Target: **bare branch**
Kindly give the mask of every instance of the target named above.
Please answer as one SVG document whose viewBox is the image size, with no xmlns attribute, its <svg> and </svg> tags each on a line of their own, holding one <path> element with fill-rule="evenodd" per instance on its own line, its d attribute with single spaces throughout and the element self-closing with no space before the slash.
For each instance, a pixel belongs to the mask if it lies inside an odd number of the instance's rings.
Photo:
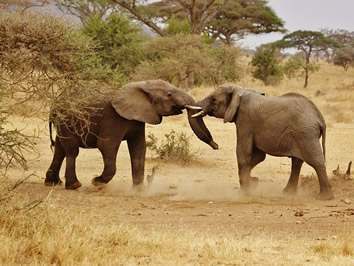
<svg viewBox="0 0 354 266">
<path fill-rule="evenodd" d="M 155 23 L 148 19 L 144 17 L 136 10 L 134 2 L 133 5 L 131 5 L 123 0 L 113 0 L 113 1 L 129 11 L 132 14 L 140 21 L 152 29 L 158 34 L 161 36 L 168 36 L 168 34 L 155 24 Z"/>
</svg>

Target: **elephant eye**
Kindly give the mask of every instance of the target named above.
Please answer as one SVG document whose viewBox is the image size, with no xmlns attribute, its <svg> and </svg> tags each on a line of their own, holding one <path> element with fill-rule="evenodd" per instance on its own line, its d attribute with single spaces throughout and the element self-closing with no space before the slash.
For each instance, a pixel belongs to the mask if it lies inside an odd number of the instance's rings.
<svg viewBox="0 0 354 266">
<path fill-rule="evenodd" d="M 170 92 L 168 92 L 167 95 L 168 98 L 172 97 L 172 93 Z"/>
<path fill-rule="evenodd" d="M 215 102 L 216 100 L 215 96 L 212 96 L 211 100 L 213 101 L 211 102 Z"/>
</svg>

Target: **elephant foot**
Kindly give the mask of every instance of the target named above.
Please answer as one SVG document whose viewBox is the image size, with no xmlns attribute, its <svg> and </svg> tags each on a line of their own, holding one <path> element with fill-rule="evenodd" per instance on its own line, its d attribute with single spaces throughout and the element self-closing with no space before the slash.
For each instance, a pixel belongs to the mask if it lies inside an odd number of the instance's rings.
<svg viewBox="0 0 354 266">
<path fill-rule="evenodd" d="M 55 180 L 48 179 L 46 178 L 44 182 L 45 186 L 52 186 L 61 185 L 62 183 L 62 182 L 59 178 L 57 179 L 53 179 Z"/>
<path fill-rule="evenodd" d="M 65 184 L 65 188 L 71 190 L 73 190 L 78 188 L 82 186 L 82 184 L 78 181 L 73 181 L 75 182 L 71 183 L 66 182 Z"/>
<path fill-rule="evenodd" d="M 54 175 L 52 169 L 49 169 L 46 174 L 46 177 L 44 183 L 47 186 L 54 186 L 62 184 L 62 182 L 59 177 L 59 176 Z"/>
<path fill-rule="evenodd" d="M 332 190 L 328 190 L 326 191 L 322 191 L 317 195 L 316 199 L 319 200 L 329 200 L 334 199 L 334 196 Z"/>
<path fill-rule="evenodd" d="M 138 192 L 143 192 L 145 188 L 143 183 L 139 183 L 141 184 L 133 184 L 133 185 L 132 187 L 134 191 L 140 193 Z"/>
<path fill-rule="evenodd" d="M 241 190 L 241 194 L 244 196 L 250 196 L 250 191 L 255 189 L 257 187 L 259 180 L 257 177 L 252 177 L 250 176 L 249 178 L 243 181 L 240 180 Z M 244 182 L 245 181 L 247 182 Z"/>
<path fill-rule="evenodd" d="M 283 189 L 283 193 L 287 195 L 295 195 L 297 191 L 297 187 L 291 186 L 287 186 Z"/>
<path fill-rule="evenodd" d="M 108 182 L 101 177 L 96 177 L 92 179 L 92 184 L 95 186 L 102 186 L 107 184 Z"/>
</svg>

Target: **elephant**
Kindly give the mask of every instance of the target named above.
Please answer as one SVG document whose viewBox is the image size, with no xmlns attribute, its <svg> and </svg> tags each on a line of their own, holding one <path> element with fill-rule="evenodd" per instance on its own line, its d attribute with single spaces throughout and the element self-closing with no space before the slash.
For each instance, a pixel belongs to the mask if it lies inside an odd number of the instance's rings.
<svg viewBox="0 0 354 266">
<path fill-rule="evenodd" d="M 329 200 L 333 198 L 332 188 L 327 175 L 325 164 L 326 123 L 320 111 L 311 100 L 298 93 L 289 93 L 279 96 L 266 96 L 262 93 L 234 85 L 223 84 L 196 104 L 204 109 L 192 116 L 201 121 L 203 116 L 207 115 L 223 119 L 224 123 L 235 123 L 237 134 L 236 156 L 237 158 L 239 179 L 241 190 L 247 194 L 251 188 L 257 184 L 259 178 L 251 177 L 251 170 L 258 164 L 265 160 L 266 154 L 283 157 L 290 157 L 292 162 L 290 178 L 283 192 L 292 194 L 296 193 L 300 171 L 304 161 L 315 169 L 318 176 L 320 191 L 317 198 L 321 200 Z M 322 150 L 319 139 L 322 135 Z"/>
<path fill-rule="evenodd" d="M 212 148 L 217 149 L 217 145 L 212 139 L 210 133 L 203 122 L 189 118 L 201 107 L 196 107 L 194 99 L 184 91 L 163 80 L 146 80 L 148 81 L 133 82 L 123 86 L 120 90 L 102 92 L 95 97 L 93 102 L 88 104 L 87 113 L 84 118 L 73 113 L 68 114 L 64 117 L 57 119 L 59 110 L 52 108 L 49 122 L 50 134 L 50 140 L 55 148 L 52 162 L 46 173 L 45 185 L 50 186 L 62 183 L 59 177 L 59 172 L 64 158 L 66 158 L 65 189 L 77 189 L 82 185 L 77 178 L 75 166 L 76 158 L 79 153 L 79 148 L 97 148 L 102 154 L 104 165 L 103 173 L 92 180 L 93 185 L 100 186 L 108 183 L 116 173 L 116 159 L 118 150 L 122 141 L 127 141 L 131 162 L 133 186 L 143 185 L 146 148 L 145 135 L 145 123 L 158 124 L 162 122 L 162 117 L 181 114 L 183 109 L 187 109 L 190 124 L 197 137 L 209 144 Z M 52 123 L 58 133 L 54 142 L 52 138 Z"/>
</svg>

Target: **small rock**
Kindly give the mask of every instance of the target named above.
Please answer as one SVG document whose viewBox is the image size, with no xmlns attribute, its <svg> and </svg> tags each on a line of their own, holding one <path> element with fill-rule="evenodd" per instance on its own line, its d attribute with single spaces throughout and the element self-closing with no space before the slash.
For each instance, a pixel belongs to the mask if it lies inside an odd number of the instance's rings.
<svg viewBox="0 0 354 266">
<path fill-rule="evenodd" d="M 335 235 L 334 235 L 330 238 L 333 240 L 337 240 L 339 238 Z"/>
<path fill-rule="evenodd" d="M 295 224 L 301 224 L 303 223 L 299 220 L 295 222 L 297 223 Z"/>
<path fill-rule="evenodd" d="M 232 216 L 231 212 L 230 214 L 229 212 L 228 216 Z"/>
<path fill-rule="evenodd" d="M 299 217 L 303 216 L 304 214 L 305 213 L 301 210 L 299 210 L 295 212 L 294 216 Z"/>
<path fill-rule="evenodd" d="M 346 204 L 351 204 L 351 200 L 347 199 L 343 199 L 345 200 L 341 200 Z"/>
<path fill-rule="evenodd" d="M 209 206 L 210 205 L 214 203 L 211 201 L 208 202 Z"/>
</svg>

